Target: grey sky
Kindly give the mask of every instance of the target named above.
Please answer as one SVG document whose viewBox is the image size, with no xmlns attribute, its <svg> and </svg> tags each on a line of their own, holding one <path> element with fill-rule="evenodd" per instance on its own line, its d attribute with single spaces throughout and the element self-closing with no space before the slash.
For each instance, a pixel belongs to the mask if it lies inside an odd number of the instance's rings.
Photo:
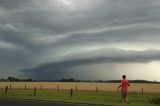
<svg viewBox="0 0 160 106">
<path fill-rule="evenodd" d="M 10 75 L 18 77 L 29 77 L 37 79 L 56 79 L 67 78 L 90 79 L 119 79 L 122 73 L 130 77 L 130 79 L 137 79 L 160 80 L 156 75 L 158 71 L 158 65 L 160 58 L 160 1 L 158 0 L 0 0 L 0 70 L 1 72 L 0 77 L 6 77 Z M 140 70 L 143 73 L 149 73 L 139 76 L 138 74 Z M 138 68 L 133 71 L 136 63 Z M 153 67 L 147 67 L 149 63 Z M 98 76 L 96 73 L 102 73 Z M 109 73 L 114 77 L 110 77 Z M 150 77 L 151 73 L 153 77 Z"/>
</svg>

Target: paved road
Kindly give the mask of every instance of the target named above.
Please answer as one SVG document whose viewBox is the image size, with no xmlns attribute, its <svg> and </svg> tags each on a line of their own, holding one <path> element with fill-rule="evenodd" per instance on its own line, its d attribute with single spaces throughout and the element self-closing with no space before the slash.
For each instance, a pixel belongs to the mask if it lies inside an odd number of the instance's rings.
<svg viewBox="0 0 160 106">
<path fill-rule="evenodd" d="M 40 101 L 26 100 L 21 100 L 7 99 L 0 99 L 0 106 L 100 106 L 98 105 L 94 105 L 80 104 L 66 103 L 51 102 L 44 101 Z"/>
</svg>

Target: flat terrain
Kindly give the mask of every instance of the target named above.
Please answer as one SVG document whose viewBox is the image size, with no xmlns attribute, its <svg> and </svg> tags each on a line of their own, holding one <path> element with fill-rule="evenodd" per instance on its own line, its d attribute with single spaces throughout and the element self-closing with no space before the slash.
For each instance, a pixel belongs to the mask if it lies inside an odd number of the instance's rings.
<svg viewBox="0 0 160 106">
<path fill-rule="evenodd" d="M 54 90 L 37 90 L 36 93 L 35 97 L 34 95 L 34 90 L 8 90 L 7 94 L 5 94 L 5 90 L 1 88 L 0 93 L 0 99 L 7 99 L 28 100 L 39 100 L 57 102 L 62 102 L 77 103 L 101 105 L 107 105 L 122 106 L 125 104 L 121 102 L 121 95 L 118 93 L 108 92 L 104 92 L 86 91 L 73 91 L 73 95 L 71 97 L 70 92 L 70 90 L 58 90 L 60 91 Z M 160 98 L 160 95 L 158 94 L 145 94 L 133 93 L 129 93 L 128 95 L 130 103 L 129 105 L 132 106 L 156 106 L 160 105 L 160 104 L 156 105 L 154 104 L 156 103 L 152 103 L 149 101 L 153 98 Z"/>
<path fill-rule="evenodd" d="M 76 82 L 0 82 L 0 88 L 4 88 L 3 89 L 7 86 L 10 88 L 11 87 L 13 89 L 33 89 L 35 87 L 38 89 L 52 89 L 57 90 L 55 89 L 64 90 L 68 90 L 72 88 L 73 89 L 81 90 L 94 91 L 98 90 L 99 91 L 103 91 L 116 92 L 117 90 L 117 86 L 120 84 L 116 83 L 92 83 Z M 146 93 L 160 93 L 160 84 L 145 84 L 135 83 L 131 83 L 129 88 L 129 92 L 140 93 L 142 92 L 142 88 L 143 88 L 143 92 Z"/>
<path fill-rule="evenodd" d="M 122 103 L 121 98 L 120 91 L 118 94 L 117 89 L 118 83 L 72 83 L 66 82 L 68 83 L 56 82 L 0 82 L 0 99 L 3 100 L 0 105 L 1 106 L 7 106 L 5 101 L 9 99 L 24 100 L 38 100 L 54 102 L 54 103 L 58 101 L 59 103 L 62 102 L 90 104 L 101 105 L 105 105 L 124 106 L 124 103 Z M 160 84 L 131 84 L 128 95 L 130 103 L 129 106 L 159 106 L 160 104 Z M 8 86 L 8 90 L 6 93 L 5 88 L 7 86 Z M 71 88 L 73 89 L 72 96 L 71 95 Z M 17 101 L 12 101 L 17 103 L 21 103 L 21 101 L 15 102 Z M 157 100 L 153 102 L 150 101 L 153 99 Z M 25 106 L 25 104 L 23 105 L 15 105 L 18 106 Z M 33 91 L 36 86 L 36 92 Z M 143 89 L 143 95 L 142 92 L 142 87 Z M 58 106 L 60 105 L 55 105 Z"/>
</svg>

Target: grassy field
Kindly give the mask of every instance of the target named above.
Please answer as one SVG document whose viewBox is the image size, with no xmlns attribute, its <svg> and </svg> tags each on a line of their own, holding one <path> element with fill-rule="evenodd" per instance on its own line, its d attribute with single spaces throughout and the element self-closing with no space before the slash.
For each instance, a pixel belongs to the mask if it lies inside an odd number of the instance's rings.
<svg viewBox="0 0 160 106">
<path fill-rule="evenodd" d="M 83 83 L 81 82 L 77 83 L 49 82 L 0 82 L 0 98 L 9 98 L 28 99 L 44 100 L 55 101 L 72 102 L 85 103 L 98 104 L 111 105 L 122 106 L 125 104 L 121 103 L 121 98 L 120 94 L 116 92 L 117 86 L 120 84 L 116 83 Z M 129 101 L 132 102 L 128 105 L 130 106 L 156 106 L 160 105 L 160 88 L 160 84 L 132 84 L 129 88 Z M 70 91 L 71 87 L 73 90 L 73 96 L 71 97 L 70 95 Z M 8 91 L 6 96 L 5 94 L 5 87 L 8 86 Z M 36 92 L 36 96 L 34 96 L 34 90 L 35 86 L 37 90 Z M 142 94 L 142 89 L 143 87 L 144 94 Z M 155 104 L 157 101 L 159 104 Z M 150 102 L 152 100 L 154 103 Z M 77 87 L 77 91 L 75 91 L 76 89 Z M 151 99 L 155 98 L 155 100 Z"/>
<path fill-rule="evenodd" d="M 5 96 L 5 91 L 6 90 L 2 89 L 0 91 L 0 98 L 8 98 L 25 99 L 43 100 L 56 101 L 70 102 L 83 103 L 99 104 L 106 105 L 110 105 L 123 106 L 125 105 L 121 102 L 121 98 L 120 94 L 111 92 L 104 92 L 86 91 L 74 91 L 72 96 L 71 98 L 70 91 L 68 90 L 58 90 L 60 91 L 54 90 L 37 90 L 36 92 L 36 96 L 34 96 L 34 90 L 8 90 L 7 94 Z M 130 104 L 127 105 L 132 106 L 159 106 L 155 104 L 150 102 L 149 100 L 150 100 L 153 98 L 160 98 L 160 95 L 154 94 L 136 94 L 130 93 L 128 94 L 129 98 Z"/>
</svg>

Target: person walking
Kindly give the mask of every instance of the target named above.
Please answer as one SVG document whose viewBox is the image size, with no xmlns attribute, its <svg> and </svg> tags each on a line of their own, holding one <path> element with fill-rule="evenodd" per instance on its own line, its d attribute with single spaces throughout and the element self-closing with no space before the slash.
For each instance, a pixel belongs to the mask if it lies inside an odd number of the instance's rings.
<svg viewBox="0 0 160 106">
<path fill-rule="evenodd" d="M 130 86 L 129 82 L 126 78 L 126 75 L 123 75 L 122 78 L 121 83 L 118 87 L 118 92 L 120 87 L 121 88 L 121 92 L 122 100 L 123 102 L 128 104 L 130 102 L 128 101 L 127 92 L 128 86 Z"/>
</svg>

